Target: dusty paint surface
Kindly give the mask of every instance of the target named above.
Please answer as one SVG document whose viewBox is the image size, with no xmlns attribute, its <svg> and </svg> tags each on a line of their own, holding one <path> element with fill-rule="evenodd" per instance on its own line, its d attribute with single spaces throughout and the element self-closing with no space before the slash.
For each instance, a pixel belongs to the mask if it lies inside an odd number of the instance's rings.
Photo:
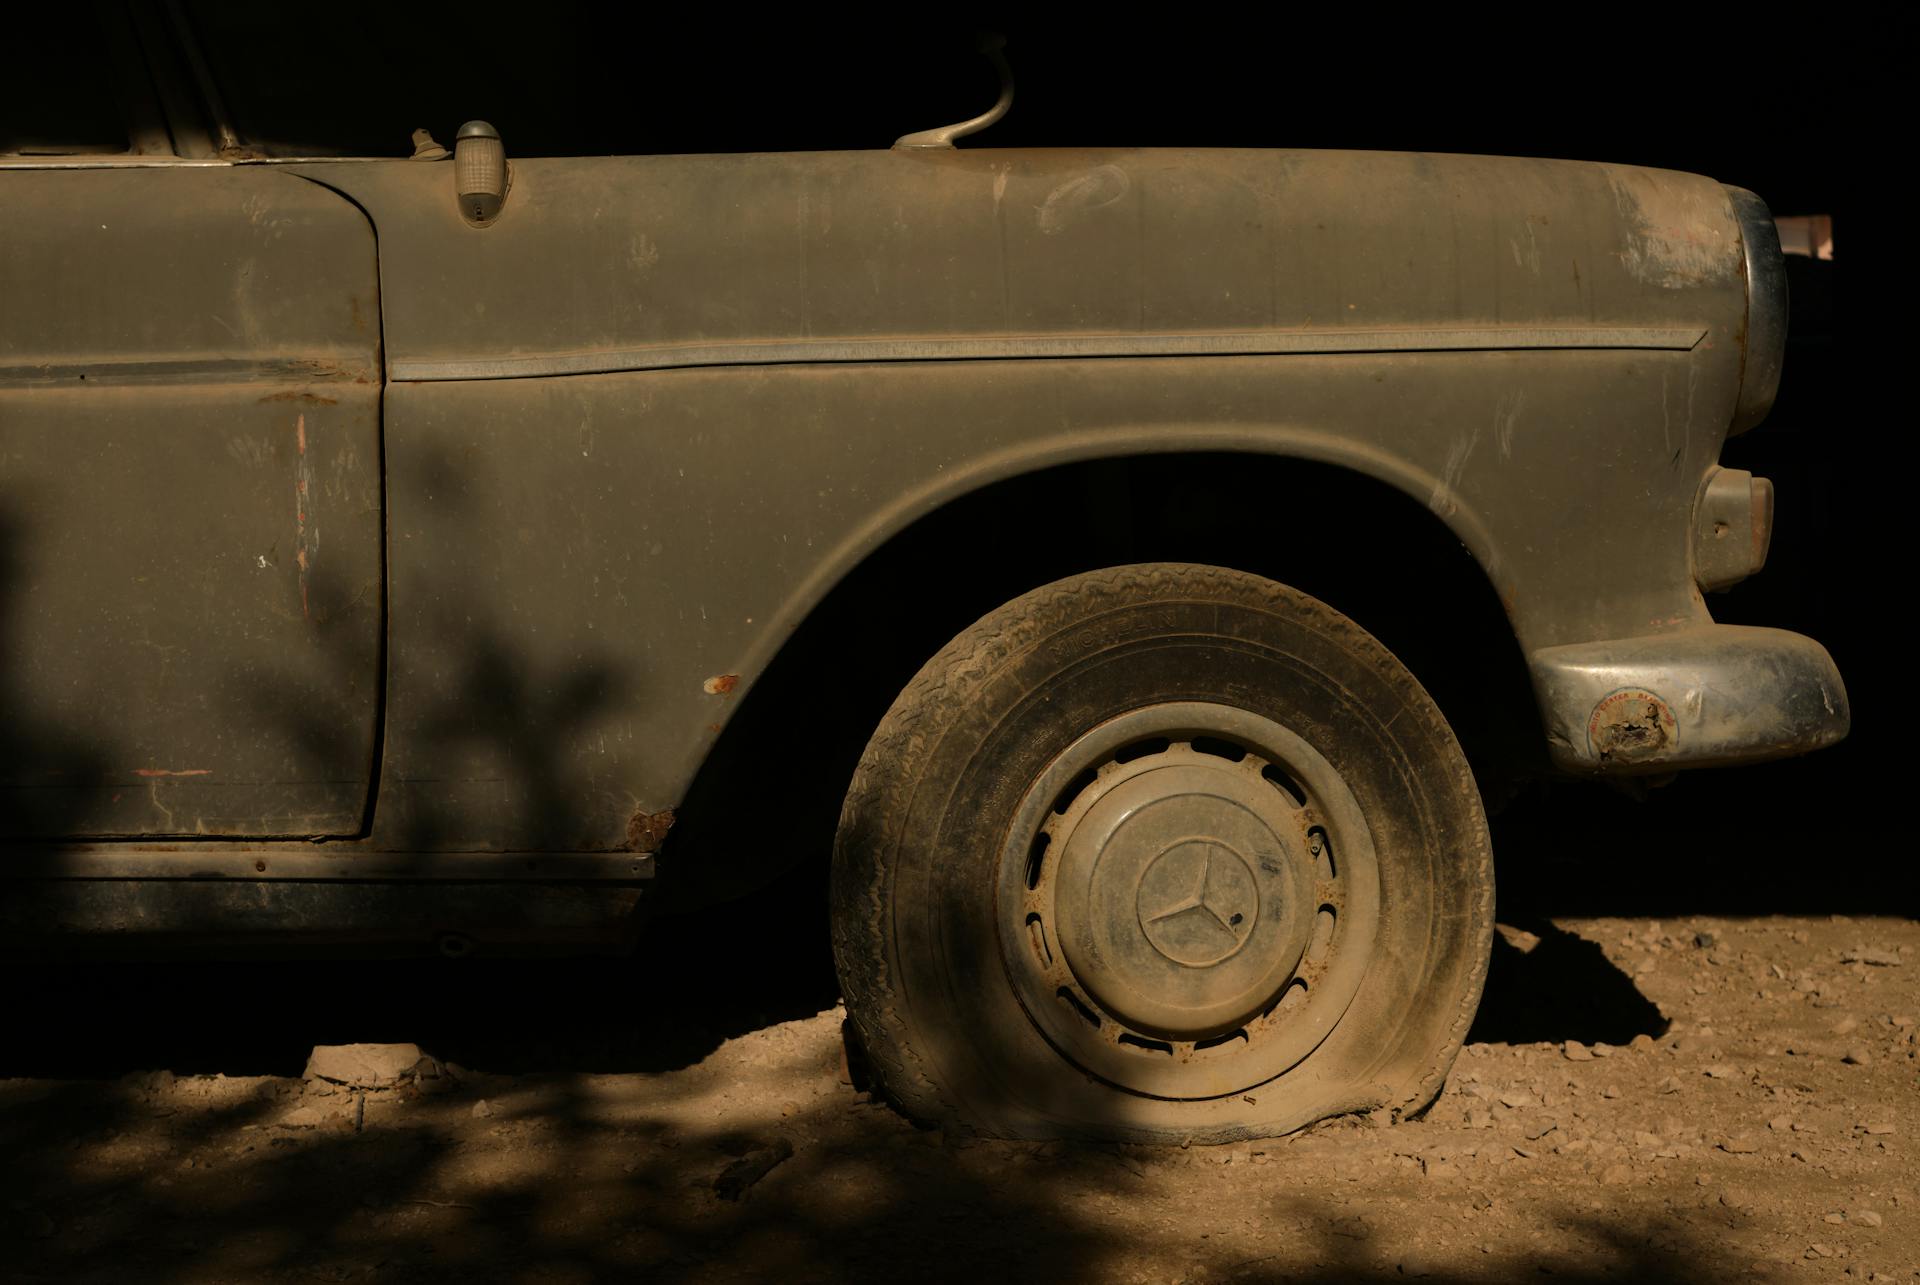
<svg viewBox="0 0 1920 1285">
<path fill-rule="evenodd" d="M 9 231 L 0 254 L 0 540 L 0 696 L 9 728 L 0 738 L 0 835 L 344 836 L 360 829 L 371 783 L 381 643 L 380 352 L 363 315 L 378 298 L 372 227 L 339 197 L 281 170 L 8 172 L 0 186 Z"/>
</svg>

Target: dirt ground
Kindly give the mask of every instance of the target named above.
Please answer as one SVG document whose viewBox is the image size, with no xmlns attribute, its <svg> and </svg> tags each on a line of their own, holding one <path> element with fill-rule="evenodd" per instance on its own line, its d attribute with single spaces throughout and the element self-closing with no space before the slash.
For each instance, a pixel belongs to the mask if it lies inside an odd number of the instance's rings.
<svg viewBox="0 0 1920 1285">
<path fill-rule="evenodd" d="M 1747 914 L 1744 907 L 1792 897 L 1751 888 L 1719 899 L 1739 914 L 1530 916 L 1542 884 L 1525 874 L 1509 883 L 1486 1006 L 1443 1096 L 1423 1120 L 1338 1120 L 1285 1140 L 1218 1148 L 1153 1149 L 989 1142 L 918 1130 L 846 1082 L 832 985 L 805 925 L 762 937 L 765 957 L 792 961 L 750 985 L 701 967 L 719 920 L 682 924 L 630 962 L 46 965 L 20 975 L 0 1088 L 0 1276 L 10 1281 L 475 1281 L 954 1279 L 1201 1281 L 1458 1279 L 1920 1280 L 1920 1066 L 1920 922 L 1887 914 Z M 301 1076 L 308 1045 L 349 1040 L 417 1040 L 436 1060 L 399 1088 L 358 1092 Z"/>
</svg>

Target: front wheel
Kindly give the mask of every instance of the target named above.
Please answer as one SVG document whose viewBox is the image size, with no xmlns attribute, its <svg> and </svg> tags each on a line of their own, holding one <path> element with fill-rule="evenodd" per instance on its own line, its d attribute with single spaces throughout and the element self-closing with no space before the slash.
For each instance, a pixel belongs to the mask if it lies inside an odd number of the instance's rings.
<svg viewBox="0 0 1920 1285">
<path fill-rule="evenodd" d="M 1360 627 L 1315 599 L 1251 575 L 1207 566 L 1151 564 L 1088 573 L 1041 588 L 987 616 L 933 657 L 897 699 L 867 747 L 843 810 L 833 865 L 834 946 L 850 1017 L 888 1093 L 910 1116 L 998 1136 L 1217 1141 L 1289 1131 L 1330 1115 L 1384 1106 L 1415 1111 L 1437 1094 L 1479 999 L 1492 934 L 1492 853 L 1474 780 L 1446 721 L 1411 674 Z"/>
</svg>

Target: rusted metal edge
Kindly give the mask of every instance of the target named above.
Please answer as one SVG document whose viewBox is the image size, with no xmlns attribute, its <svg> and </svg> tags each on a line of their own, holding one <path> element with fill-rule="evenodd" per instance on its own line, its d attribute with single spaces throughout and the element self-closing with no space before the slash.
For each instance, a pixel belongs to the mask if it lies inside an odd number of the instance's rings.
<svg viewBox="0 0 1920 1285">
<path fill-rule="evenodd" d="M 639 882 L 653 878 L 654 858 L 643 852 L 573 853 L 400 853 L 242 846 L 198 849 L 187 844 L 165 849 L 117 844 L 27 848 L 0 856 L 0 880 L 185 880 L 399 882 Z"/>
<path fill-rule="evenodd" d="M 1692 350 L 1707 333 L 1703 326 L 1661 327 L 1516 326 L 1512 327 L 1444 327 L 1368 330 L 1306 330 L 1184 334 L 1084 335 L 753 341 L 669 345 L 617 350 L 460 359 L 395 359 L 389 367 L 395 383 L 524 378 L 713 366 L 984 360 L 1580 349 Z"/>
<path fill-rule="evenodd" d="M 0 387 L 22 386 L 33 387 L 187 379 L 195 382 L 236 383 L 269 381 L 346 382 L 373 382 L 378 369 L 364 364 L 365 351 L 342 352 L 338 361 L 322 356 L 307 355 L 297 358 L 167 358 L 98 362 L 28 362 L 0 363 Z"/>
</svg>

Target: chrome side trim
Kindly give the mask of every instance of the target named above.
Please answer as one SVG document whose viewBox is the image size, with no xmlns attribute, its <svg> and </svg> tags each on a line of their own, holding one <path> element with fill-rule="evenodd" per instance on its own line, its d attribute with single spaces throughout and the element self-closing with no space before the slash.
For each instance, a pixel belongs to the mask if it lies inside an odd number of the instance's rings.
<svg viewBox="0 0 1920 1285">
<path fill-rule="evenodd" d="M 981 360 L 1584 349 L 1692 350 L 1706 334 L 1705 327 L 1527 327 L 1441 327 L 1389 330 L 1319 330 L 1181 334 L 1009 336 L 932 338 L 816 339 L 679 344 L 629 349 L 461 359 L 397 359 L 390 362 L 390 379 L 399 383 L 544 377 L 715 366 Z"/>
<path fill-rule="evenodd" d="M 165 847 L 144 847 L 137 843 L 100 843 L 65 846 L 21 846 L 0 861 L 0 885 L 10 880 L 134 880 L 268 882 L 274 881 L 419 882 L 638 882 L 654 877 L 654 857 L 638 852 L 572 853 L 489 852 L 406 853 L 378 852 L 342 843 L 284 844 L 177 844 Z"/>
<path fill-rule="evenodd" d="M 298 383 L 375 382 L 378 377 L 377 365 L 346 364 L 364 358 L 364 353 L 346 352 L 334 357 L 324 353 L 294 358 L 185 357 L 96 362 L 34 362 L 0 363 L 0 388 L 25 387 L 77 387 L 91 383 L 117 384 L 161 380 L 213 383 Z"/>
</svg>

